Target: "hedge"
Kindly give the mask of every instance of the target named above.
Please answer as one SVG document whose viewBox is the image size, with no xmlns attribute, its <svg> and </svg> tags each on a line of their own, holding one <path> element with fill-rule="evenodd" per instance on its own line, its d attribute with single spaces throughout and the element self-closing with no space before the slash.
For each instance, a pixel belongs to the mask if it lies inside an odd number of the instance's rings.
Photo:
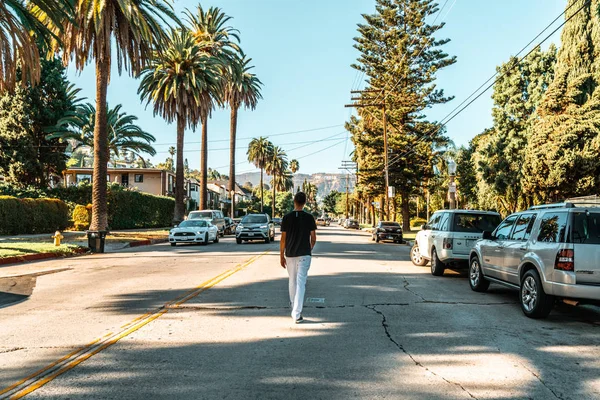
<svg viewBox="0 0 600 400">
<path fill-rule="evenodd" d="M 70 215 L 68 207 L 65 202 L 57 199 L 49 199 L 45 198 L 37 199 L 26 198 L 22 199 L 10 196 L 0 196 L 0 234 L 7 235 L 29 234 L 42 233 L 51 233 L 57 230 L 65 230 L 70 224 Z"/>
<path fill-rule="evenodd" d="M 124 190 L 111 190 L 108 194 L 109 229 L 127 229 L 144 228 L 167 227 L 172 224 L 174 214 L 175 200 L 169 197 L 157 196 L 140 192 Z"/>
<path fill-rule="evenodd" d="M 412 228 L 419 227 L 419 228 L 423 225 L 427 223 L 427 220 L 422 218 L 414 218 L 410 220 L 410 225 Z"/>
</svg>

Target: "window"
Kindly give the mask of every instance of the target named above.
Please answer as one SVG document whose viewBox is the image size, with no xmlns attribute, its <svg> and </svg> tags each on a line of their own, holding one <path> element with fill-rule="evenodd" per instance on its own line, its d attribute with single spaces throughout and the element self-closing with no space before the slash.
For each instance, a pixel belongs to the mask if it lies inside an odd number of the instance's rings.
<svg viewBox="0 0 600 400">
<path fill-rule="evenodd" d="M 518 216 L 514 215 L 516 216 L 510 216 L 505 219 L 498 227 L 494 235 L 497 239 L 503 240 L 508 238 L 511 231 L 516 221 Z"/>
<path fill-rule="evenodd" d="M 242 219 L 241 223 L 244 224 L 250 224 L 265 223 L 269 222 L 267 216 L 263 215 L 248 215 Z M 353 221 L 355 220 L 351 220 L 349 221 Z"/>
<path fill-rule="evenodd" d="M 438 225 L 441 217 L 441 215 L 439 212 L 438 214 L 434 214 L 431 218 L 428 224 L 427 224 L 429 229 L 432 230 L 436 230 L 438 229 Z"/>
<path fill-rule="evenodd" d="M 90 183 L 92 182 L 92 175 L 90 174 L 76 174 L 76 182 L 79 183 L 83 182 Z"/>
<path fill-rule="evenodd" d="M 574 212 L 572 219 L 572 236 L 570 242 L 582 244 L 600 244 L 600 213 L 578 212 Z"/>
<path fill-rule="evenodd" d="M 450 213 L 443 213 L 439 223 L 438 225 L 440 231 L 448 231 L 449 229 Z"/>
<path fill-rule="evenodd" d="M 453 232 L 476 233 L 481 233 L 485 231 L 493 232 L 497 228 L 501 221 L 500 217 L 498 215 L 488 214 L 462 213 L 457 213 L 454 218 L 454 224 L 452 230 Z"/>
<path fill-rule="evenodd" d="M 566 236 L 567 212 L 548 212 L 541 217 L 540 230 L 539 235 L 537 240 L 541 242 L 558 243 L 565 242 Z"/>
<path fill-rule="evenodd" d="M 521 241 L 525 241 L 529 239 L 535 218 L 535 214 L 522 214 L 519 218 L 515 225 L 514 231 L 511 236 L 511 240 Z"/>
<path fill-rule="evenodd" d="M 143 183 L 144 181 L 144 175 L 142 174 L 135 174 L 134 178 L 134 182 L 137 183 Z"/>
<path fill-rule="evenodd" d="M 208 227 L 209 222 L 201 219 L 202 220 L 186 220 L 180 223 L 178 227 Z"/>
<path fill-rule="evenodd" d="M 194 212 L 190 213 L 189 218 L 192 219 L 213 219 L 213 213 L 210 211 L 201 211 L 197 212 Z"/>
</svg>

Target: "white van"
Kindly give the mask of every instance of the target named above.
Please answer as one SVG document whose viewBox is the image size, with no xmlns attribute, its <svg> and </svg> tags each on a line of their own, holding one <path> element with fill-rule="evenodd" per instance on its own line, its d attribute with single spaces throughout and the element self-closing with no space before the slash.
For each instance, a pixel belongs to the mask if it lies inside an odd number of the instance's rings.
<svg viewBox="0 0 600 400">
<path fill-rule="evenodd" d="M 213 225 L 217 226 L 218 230 L 219 236 L 224 237 L 225 231 L 225 220 L 222 211 L 218 210 L 202 210 L 198 211 L 194 211 L 190 212 L 187 218 L 190 219 L 206 219 L 210 221 Z"/>
</svg>

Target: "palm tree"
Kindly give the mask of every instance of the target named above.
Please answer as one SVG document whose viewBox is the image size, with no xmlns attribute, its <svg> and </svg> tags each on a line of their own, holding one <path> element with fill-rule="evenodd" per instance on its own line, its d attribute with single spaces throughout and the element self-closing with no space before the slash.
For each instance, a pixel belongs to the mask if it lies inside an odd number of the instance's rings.
<svg viewBox="0 0 600 400">
<path fill-rule="evenodd" d="M 71 9 L 68 2 L 59 0 L 30 0 L 26 2 L 22 0 L 2 0 L 0 4 L 0 93 L 8 90 L 12 90 L 17 80 L 17 65 L 21 68 L 22 81 L 30 81 L 33 85 L 39 80 L 40 70 L 40 50 L 38 46 L 39 41 L 46 49 L 52 40 L 52 34 L 39 17 L 43 16 L 43 18 L 47 24 L 60 28 L 60 24 L 63 19 L 70 17 Z M 59 28 L 55 32 L 60 33 Z"/>
<path fill-rule="evenodd" d="M 176 121 L 177 127 L 176 200 L 174 222 L 182 221 L 185 212 L 184 197 L 184 135 L 186 126 L 194 129 L 202 119 L 207 118 L 212 106 L 211 94 L 221 89 L 220 68 L 220 62 L 208 53 L 204 52 L 194 38 L 190 31 L 185 29 L 171 31 L 162 51 L 155 54 L 147 68 L 143 70 L 141 83 L 138 92 L 143 100 L 154 103 L 154 115 L 159 114 L 169 122 Z M 201 207 L 206 208 L 206 199 L 204 195 Z M 206 186 L 206 176 L 203 182 Z"/>
<path fill-rule="evenodd" d="M 138 117 L 121 112 L 122 105 L 118 104 L 115 108 L 109 110 L 107 114 L 108 144 L 108 150 L 116 157 L 125 152 L 130 152 L 146 163 L 140 153 L 146 153 L 153 156 L 157 153 L 150 143 L 155 141 L 155 137 L 141 129 L 135 122 Z M 89 103 L 76 106 L 74 111 L 68 113 L 58 121 L 57 125 L 47 137 L 47 139 L 59 139 L 71 142 L 73 151 L 83 146 L 94 149 L 94 136 L 96 113 L 94 105 Z"/>
<path fill-rule="evenodd" d="M 272 157 L 273 145 L 270 141 L 263 137 L 251 139 L 248 147 L 247 154 L 249 163 L 252 163 L 261 170 L 260 177 L 261 199 L 261 214 L 264 210 L 264 197 L 263 193 L 264 189 L 263 180 L 263 172 L 268 162 Z"/>
<path fill-rule="evenodd" d="M 205 10 L 199 5 L 194 15 L 191 11 L 186 10 L 187 19 L 193 36 L 204 51 L 221 60 L 221 73 L 224 85 L 217 91 L 210 93 L 211 101 L 205 104 L 208 112 L 201 119 L 202 128 L 200 192 L 200 209 L 205 209 L 207 199 L 208 141 L 207 124 L 215 105 L 221 106 L 224 101 L 225 83 L 229 78 L 230 65 L 234 64 L 240 49 L 237 43 L 231 40 L 232 38 L 239 43 L 239 31 L 227 25 L 231 18 L 222 12 L 220 8 L 214 7 Z"/>
<path fill-rule="evenodd" d="M 299 170 L 299 164 L 298 160 L 294 159 L 290 161 L 290 169 L 293 175 L 294 174 Z"/>
<path fill-rule="evenodd" d="M 289 191 L 293 189 L 293 176 L 291 170 L 287 169 L 282 173 L 274 177 L 272 183 L 280 192 Z"/>
<path fill-rule="evenodd" d="M 113 59 L 113 44 L 116 51 L 116 60 L 119 72 L 124 68 L 134 75 L 138 75 L 148 62 L 157 46 L 166 37 L 161 24 L 178 20 L 174 13 L 169 0 L 75 0 L 73 19 L 64 19 L 59 37 L 62 42 L 63 63 L 67 64 L 73 59 L 77 70 L 82 70 L 92 58 L 95 62 L 96 76 L 96 123 L 94 129 L 94 162 L 92 198 L 92 218 L 90 230 L 107 230 L 107 182 L 104 178 L 107 174 L 107 166 L 109 158 L 107 119 L 107 89 L 110 78 L 110 70 Z"/>
<path fill-rule="evenodd" d="M 283 150 L 280 146 L 274 146 L 271 155 L 267 162 L 266 169 L 267 173 L 273 177 L 272 182 L 273 195 L 272 204 L 272 217 L 275 218 L 276 193 L 277 187 L 277 178 L 281 175 L 283 175 L 288 168 L 287 154 Z"/>
<path fill-rule="evenodd" d="M 235 159 L 238 111 L 242 104 L 247 109 L 255 110 L 258 100 L 263 98 L 259 90 L 262 84 L 258 78 L 250 71 L 253 67 L 249 65 L 252 60 L 243 56 L 237 59 L 235 63 L 231 64 L 231 70 L 226 87 L 225 97 L 231 109 L 230 120 L 230 152 L 229 185 L 228 190 L 231 194 L 235 189 Z M 231 218 L 234 218 L 235 202 L 235 196 L 231 197 Z"/>
</svg>

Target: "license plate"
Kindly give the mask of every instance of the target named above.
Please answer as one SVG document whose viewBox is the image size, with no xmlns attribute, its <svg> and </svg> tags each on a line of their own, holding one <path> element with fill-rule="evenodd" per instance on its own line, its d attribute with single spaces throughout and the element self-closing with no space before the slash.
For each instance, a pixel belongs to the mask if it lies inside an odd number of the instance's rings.
<svg viewBox="0 0 600 400">
<path fill-rule="evenodd" d="M 386 237 L 389 239 L 393 239 L 393 236 L 390 235 Z"/>
<path fill-rule="evenodd" d="M 248 236 L 254 236 L 254 233 L 248 233 Z"/>
</svg>

